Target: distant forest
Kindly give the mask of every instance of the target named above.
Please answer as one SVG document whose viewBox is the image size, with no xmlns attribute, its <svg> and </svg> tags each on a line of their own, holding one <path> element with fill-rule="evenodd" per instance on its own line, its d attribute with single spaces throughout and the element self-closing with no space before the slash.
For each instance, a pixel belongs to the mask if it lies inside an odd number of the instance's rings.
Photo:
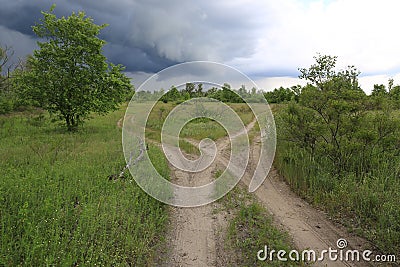
<svg viewBox="0 0 400 267">
<path fill-rule="evenodd" d="M 173 86 L 166 93 L 162 88 L 161 90 L 152 92 L 148 91 L 138 91 L 136 97 L 141 100 L 160 99 L 163 103 L 173 102 L 177 102 L 179 103 L 193 98 L 200 97 L 206 97 L 215 99 L 224 102 L 232 103 L 257 102 L 263 102 L 263 91 L 253 88 L 248 92 L 243 84 L 239 89 L 233 89 L 230 84 L 226 83 L 220 88 L 216 87 L 212 87 L 207 90 L 205 90 L 203 83 L 186 83 L 184 88 L 180 90 Z"/>
</svg>

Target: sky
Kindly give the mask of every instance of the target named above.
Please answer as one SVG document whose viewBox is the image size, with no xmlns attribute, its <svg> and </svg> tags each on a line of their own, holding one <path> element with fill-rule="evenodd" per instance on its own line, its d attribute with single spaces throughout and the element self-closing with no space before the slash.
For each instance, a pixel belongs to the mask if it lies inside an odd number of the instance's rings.
<svg viewBox="0 0 400 267">
<path fill-rule="evenodd" d="M 80 0 L 13 0 L 0 0 L 0 45 L 12 47 L 15 51 L 15 57 L 23 57 L 37 48 L 37 40 L 31 28 L 42 17 L 40 10 L 48 10 L 52 4 L 56 4 L 55 12 L 57 16 L 67 16 L 74 12 L 82 10 L 98 24 L 109 23 L 99 36 L 108 42 L 103 52 L 111 62 L 125 65 L 128 75 L 133 78 L 133 84 L 137 87 L 149 76 L 167 67 L 180 63 L 197 60 L 219 62 L 233 67 L 244 73 L 256 82 L 259 88 L 269 90 L 281 86 L 289 86 L 306 83 L 298 78 L 299 73 L 298 68 L 310 66 L 314 61 L 313 57 L 318 53 L 338 56 L 338 68 L 341 69 L 348 65 L 354 65 L 361 71 L 360 80 L 361 87 L 367 92 L 371 91 L 374 83 L 387 84 L 388 78 L 394 78 L 394 84 L 400 84 L 400 37 L 397 30 L 399 23 L 397 19 L 400 1 L 394 0 L 371 1 L 367 0 L 262 0 L 255 1 L 235 0 L 206 0 L 200 1 L 162 0 L 104 0 L 100 1 Z"/>
</svg>

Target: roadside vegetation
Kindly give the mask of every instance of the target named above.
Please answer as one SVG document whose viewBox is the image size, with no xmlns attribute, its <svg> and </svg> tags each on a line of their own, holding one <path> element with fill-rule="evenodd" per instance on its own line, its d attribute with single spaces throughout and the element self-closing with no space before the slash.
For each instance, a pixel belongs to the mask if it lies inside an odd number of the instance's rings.
<svg viewBox="0 0 400 267">
<path fill-rule="evenodd" d="M 291 261 L 278 261 L 275 257 L 273 261 L 268 260 L 260 261 L 257 257 L 257 251 L 264 250 L 264 246 L 268 245 L 269 249 L 290 251 L 295 248 L 289 236 L 285 230 L 277 228 L 272 216 L 251 194 L 247 192 L 243 185 L 238 185 L 219 201 L 230 215 L 225 243 L 226 249 L 230 254 L 228 266 L 304 266 L 303 262 Z M 261 257 L 265 256 L 262 253 Z"/>
<path fill-rule="evenodd" d="M 293 93 L 293 97 L 276 112 L 278 140 L 275 164 L 294 190 L 313 204 L 323 209 L 354 232 L 367 238 L 383 252 L 396 253 L 400 250 L 400 168 L 400 125 L 399 96 L 400 86 L 393 86 L 393 80 L 389 81 L 388 91 L 384 85 L 375 85 L 372 95 L 368 96 L 362 91 L 357 82 L 358 70 L 352 67 L 342 71 L 335 71 L 336 57 L 319 55 L 316 59 L 316 63 L 308 69 L 300 69 L 301 77 L 308 81 L 308 85 Z"/>
</svg>

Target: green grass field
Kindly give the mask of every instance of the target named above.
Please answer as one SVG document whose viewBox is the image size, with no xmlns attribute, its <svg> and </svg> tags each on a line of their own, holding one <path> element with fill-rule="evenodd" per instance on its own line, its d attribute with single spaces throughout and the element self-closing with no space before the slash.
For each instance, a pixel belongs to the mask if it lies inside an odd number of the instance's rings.
<svg viewBox="0 0 400 267">
<path fill-rule="evenodd" d="M 77 133 L 69 133 L 55 124 L 50 123 L 46 113 L 23 113 L 0 117 L 0 253 L 0 266 L 13 266 L 17 265 L 34 266 L 56 265 L 61 266 L 83 266 L 150 265 L 154 249 L 159 245 L 168 215 L 164 205 L 150 197 L 139 188 L 129 175 L 123 180 L 109 181 L 107 176 L 118 173 L 125 164 L 121 143 L 121 131 L 115 123 L 124 115 L 124 108 L 103 117 L 96 116 Z M 168 175 L 169 171 L 165 158 L 157 147 L 150 146 L 150 155 L 161 173 Z"/>
</svg>

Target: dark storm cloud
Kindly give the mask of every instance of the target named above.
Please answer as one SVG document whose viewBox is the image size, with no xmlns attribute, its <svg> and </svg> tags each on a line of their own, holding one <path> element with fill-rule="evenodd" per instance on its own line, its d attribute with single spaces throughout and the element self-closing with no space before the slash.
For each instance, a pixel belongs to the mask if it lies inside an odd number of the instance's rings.
<svg viewBox="0 0 400 267">
<path fill-rule="evenodd" d="M 88 16 L 92 17 L 97 24 L 110 24 L 101 32 L 101 37 L 106 40 L 105 54 L 111 62 L 124 64 L 128 71 L 135 71 L 156 72 L 168 66 L 185 61 L 198 60 L 228 61 L 236 57 L 249 57 L 254 53 L 259 25 L 257 20 L 260 16 L 254 14 L 254 8 L 244 4 L 235 2 L 203 1 L 152 1 L 110 0 L 97 1 L 77 0 L 55 0 L 56 7 L 55 12 L 57 16 L 67 16 L 73 12 L 84 10 Z M 47 1 L 31 1 L 27 0 L 15 1 L 0 0 L 1 8 L 0 12 L 1 38 L 8 31 L 15 35 L 21 33 L 27 41 L 35 38 L 32 31 L 31 26 L 41 18 L 40 10 L 48 10 L 53 2 Z M 24 52 L 33 50 L 32 42 L 26 41 L 25 47 L 17 50 Z M 6 39 L 2 38 L 0 42 L 3 46 Z M 6 45 L 16 46 L 12 42 Z M 20 42 L 19 46 L 24 46 Z"/>
</svg>

